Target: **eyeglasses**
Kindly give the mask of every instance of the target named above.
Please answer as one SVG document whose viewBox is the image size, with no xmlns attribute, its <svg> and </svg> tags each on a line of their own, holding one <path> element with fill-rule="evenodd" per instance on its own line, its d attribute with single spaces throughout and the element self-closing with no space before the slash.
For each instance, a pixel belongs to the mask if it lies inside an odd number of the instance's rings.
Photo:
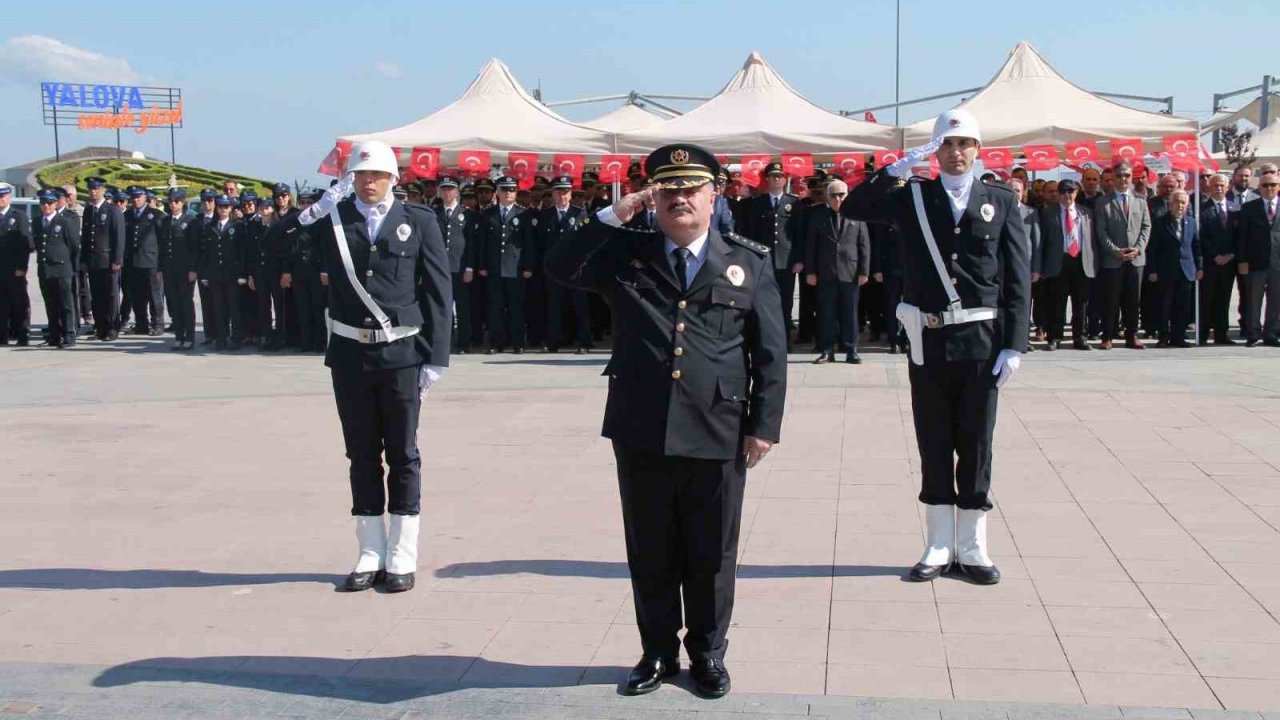
<svg viewBox="0 0 1280 720">
<path fill-rule="evenodd" d="M 847 196 L 847 193 L 828 193 L 829 196 L 837 198 L 843 198 Z"/>
<path fill-rule="evenodd" d="M 1273 188 L 1280 187 L 1280 183 L 1261 183 L 1258 187 L 1265 188 Z"/>
</svg>

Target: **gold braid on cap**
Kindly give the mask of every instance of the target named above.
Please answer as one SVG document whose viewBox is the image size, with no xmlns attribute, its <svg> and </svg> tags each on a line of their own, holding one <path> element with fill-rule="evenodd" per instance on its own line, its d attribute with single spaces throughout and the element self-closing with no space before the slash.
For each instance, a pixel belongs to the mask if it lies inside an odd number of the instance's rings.
<svg viewBox="0 0 1280 720">
<path fill-rule="evenodd" d="M 713 181 L 715 176 L 707 166 L 698 164 L 676 164 L 660 166 L 656 169 L 650 179 L 656 183 L 660 183 L 666 180 L 689 178 L 690 179 L 702 179 L 706 181 Z"/>
</svg>

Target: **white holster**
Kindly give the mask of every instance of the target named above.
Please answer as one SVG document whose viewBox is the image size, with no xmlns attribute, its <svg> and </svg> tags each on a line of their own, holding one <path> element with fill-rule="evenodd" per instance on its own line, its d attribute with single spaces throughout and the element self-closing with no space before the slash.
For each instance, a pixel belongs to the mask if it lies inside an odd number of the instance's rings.
<svg viewBox="0 0 1280 720">
<path fill-rule="evenodd" d="M 916 365 L 924 365 L 923 333 L 924 325 L 923 314 L 917 306 L 903 302 L 899 302 L 895 313 L 908 339 L 911 362 Z"/>
</svg>

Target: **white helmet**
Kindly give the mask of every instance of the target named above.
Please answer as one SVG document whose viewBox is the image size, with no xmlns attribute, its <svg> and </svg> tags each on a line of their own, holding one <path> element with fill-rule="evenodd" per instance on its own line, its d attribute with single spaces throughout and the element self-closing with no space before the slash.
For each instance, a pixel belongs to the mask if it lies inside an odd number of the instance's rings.
<svg viewBox="0 0 1280 720">
<path fill-rule="evenodd" d="M 979 126 L 975 117 L 967 111 L 962 109 L 952 109 L 944 112 L 938 116 L 935 122 L 932 136 L 934 141 L 939 143 L 947 137 L 964 137 L 971 138 L 980 143 L 982 142 Z"/>
<path fill-rule="evenodd" d="M 351 150 L 349 172 L 362 171 L 380 171 L 389 173 L 395 178 L 399 177 L 398 164 L 396 155 L 386 143 L 371 140 L 356 144 Z"/>
</svg>

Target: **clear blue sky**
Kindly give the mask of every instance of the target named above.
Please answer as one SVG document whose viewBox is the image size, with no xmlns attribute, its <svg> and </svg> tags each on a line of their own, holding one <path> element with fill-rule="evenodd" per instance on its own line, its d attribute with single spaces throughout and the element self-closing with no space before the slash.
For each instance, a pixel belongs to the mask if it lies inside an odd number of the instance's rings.
<svg viewBox="0 0 1280 720">
<path fill-rule="evenodd" d="M 337 134 L 391 128 L 423 116 L 456 98 L 488 57 L 501 57 L 527 88 L 541 83 L 547 100 L 640 90 L 655 93 L 712 95 L 730 78 L 751 50 L 759 50 L 797 90 L 825 108 L 855 108 L 893 101 L 894 0 L 836 2 L 649 2 L 345 2 L 281 2 L 153 3 L 128 10 L 74 2 L 51 14 L 38 3 L 8 3 L 0 36 L 0 106 L 6 108 L 0 151 L 0 168 L 54 154 L 52 130 L 42 125 L 38 91 L 40 80 L 100 81 L 134 77 L 184 90 L 187 124 L 177 135 L 178 161 L 275 179 L 310 178 Z M 1019 40 L 1030 40 L 1065 77 L 1089 89 L 1147 95 L 1175 95 L 1178 113 L 1207 118 L 1212 93 L 1257 84 L 1264 72 L 1280 73 L 1280 63 L 1253 29 L 1266 4 L 1252 1 L 1208 5 L 1187 0 L 1038 2 L 902 0 L 902 99 L 984 85 Z M 169 133 L 155 130 L 143 136 L 125 134 L 124 146 L 167 160 Z M 62 149 L 114 144 L 114 131 L 62 129 Z M 571 119 L 587 119 L 614 107 L 602 103 L 565 111 Z M 934 114 L 946 103 L 905 108 L 903 123 Z M 1234 35 L 1254 36 L 1253 41 L 1231 41 Z M 892 123 L 892 110 L 878 116 Z"/>
</svg>

